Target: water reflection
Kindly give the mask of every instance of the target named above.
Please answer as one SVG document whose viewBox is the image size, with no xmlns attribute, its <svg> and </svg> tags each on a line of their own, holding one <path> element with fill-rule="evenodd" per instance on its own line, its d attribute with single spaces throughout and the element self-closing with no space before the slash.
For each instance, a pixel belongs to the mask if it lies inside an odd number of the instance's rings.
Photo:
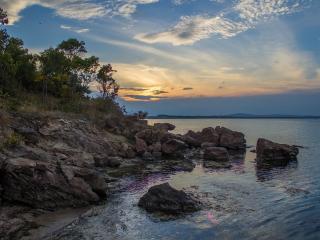
<svg viewBox="0 0 320 240">
<path fill-rule="evenodd" d="M 298 161 L 291 161 L 287 166 L 277 167 L 268 166 L 262 167 L 257 167 L 256 165 L 256 173 L 257 181 L 262 182 L 269 181 L 275 179 L 282 178 L 286 178 L 291 175 L 295 172 L 298 166 Z"/>
</svg>

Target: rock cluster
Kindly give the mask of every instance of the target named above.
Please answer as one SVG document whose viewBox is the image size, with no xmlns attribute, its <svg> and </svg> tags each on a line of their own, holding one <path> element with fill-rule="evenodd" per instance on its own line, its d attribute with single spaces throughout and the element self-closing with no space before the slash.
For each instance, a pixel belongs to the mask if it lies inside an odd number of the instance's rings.
<svg viewBox="0 0 320 240">
<path fill-rule="evenodd" d="M 243 134 L 223 127 L 210 128 L 204 128 L 201 132 L 188 131 L 185 135 L 173 134 L 168 132 L 175 129 L 175 125 L 164 123 L 156 123 L 154 126 L 139 132 L 135 135 L 136 143 L 135 147 L 138 154 L 149 159 L 162 157 L 184 158 L 184 154 L 191 148 L 202 148 L 204 151 L 205 160 L 220 162 L 222 158 L 226 158 L 222 161 L 227 161 L 228 157 L 228 150 L 244 150 L 246 146 L 246 141 Z M 221 152 L 224 151 L 225 155 L 222 157 Z M 217 157 L 211 157 L 215 155 Z"/>
</svg>

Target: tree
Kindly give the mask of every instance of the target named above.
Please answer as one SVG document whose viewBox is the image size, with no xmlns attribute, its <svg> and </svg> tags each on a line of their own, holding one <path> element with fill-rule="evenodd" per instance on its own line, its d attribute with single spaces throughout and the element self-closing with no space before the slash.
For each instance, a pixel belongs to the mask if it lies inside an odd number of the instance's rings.
<svg viewBox="0 0 320 240">
<path fill-rule="evenodd" d="M 36 69 L 35 63 L 34 56 L 28 53 L 28 50 L 24 48 L 23 43 L 21 39 L 11 37 L 7 34 L 6 30 L 0 30 L 0 88 L 2 92 L 8 93 L 11 95 L 16 95 L 23 88 L 29 89 L 33 86 L 33 82 L 35 77 Z"/>
<path fill-rule="evenodd" d="M 68 72 L 69 68 L 68 64 L 68 60 L 63 53 L 53 48 L 49 48 L 40 54 L 39 58 L 41 71 L 42 89 L 44 102 L 47 99 L 48 92 L 55 96 L 61 97 L 65 95 L 68 90 L 66 89 L 68 86 Z"/>
<path fill-rule="evenodd" d="M 78 57 L 86 53 L 87 53 L 87 51 L 85 47 L 85 42 L 83 41 L 79 41 L 76 39 L 71 38 L 71 39 L 66 40 L 61 42 L 58 46 L 57 49 L 63 52 L 68 58 L 72 59 L 78 56 Z"/>
<path fill-rule="evenodd" d="M 103 99 L 110 99 L 114 100 L 116 96 L 117 97 L 119 89 L 119 86 L 113 78 L 113 73 L 117 71 L 115 70 L 113 70 L 112 66 L 110 64 L 104 65 L 100 68 L 100 69 L 97 75 L 97 82 L 99 83 L 99 87 L 98 88 L 101 94 Z"/>
<path fill-rule="evenodd" d="M 84 59 L 84 56 L 87 51 L 85 47 L 85 42 L 76 40 L 72 38 L 62 42 L 58 45 L 57 50 L 61 52 L 66 56 L 68 60 L 68 64 L 70 68 L 69 71 L 70 76 L 69 77 L 69 82 L 71 89 L 71 95 L 78 93 L 82 95 L 89 92 L 89 84 L 94 80 L 94 76 L 99 66 L 99 60 L 97 57 L 93 56 Z"/>
</svg>

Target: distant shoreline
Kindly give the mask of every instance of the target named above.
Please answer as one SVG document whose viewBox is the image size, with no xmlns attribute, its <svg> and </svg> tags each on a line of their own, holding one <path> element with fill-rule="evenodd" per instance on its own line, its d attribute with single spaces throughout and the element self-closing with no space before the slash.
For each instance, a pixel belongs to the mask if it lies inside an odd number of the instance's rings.
<svg viewBox="0 0 320 240">
<path fill-rule="evenodd" d="M 237 114 L 233 115 L 226 115 L 206 116 L 189 116 L 169 115 L 165 115 L 149 116 L 146 118 L 151 119 L 320 119 L 320 116 L 311 116 L 305 115 L 307 116 L 291 115 L 254 115 Z"/>
</svg>

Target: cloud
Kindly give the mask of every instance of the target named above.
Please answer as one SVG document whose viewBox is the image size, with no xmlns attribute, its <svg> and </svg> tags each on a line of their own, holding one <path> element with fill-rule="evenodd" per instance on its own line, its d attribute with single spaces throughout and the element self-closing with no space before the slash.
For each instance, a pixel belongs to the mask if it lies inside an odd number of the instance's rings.
<svg viewBox="0 0 320 240">
<path fill-rule="evenodd" d="M 240 33 L 248 29 L 247 25 L 240 22 L 236 22 L 225 18 L 220 16 L 214 17 L 212 18 L 199 15 L 198 16 L 188 17 L 190 16 L 181 17 L 180 22 L 175 26 L 167 31 L 158 33 L 144 34 L 139 34 L 135 36 L 135 39 L 148 43 L 152 43 L 165 42 L 170 43 L 176 46 L 181 45 L 191 45 L 196 42 L 202 39 L 208 38 L 212 35 L 216 35 L 223 38 L 229 38 L 235 36 Z"/>
<path fill-rule="evenodd" d="M 134 91 L 139 92 L 147 91 L 149 89 L 144 88 L 140 88 L 128 87 L 121 87 L 120 90 L 130 91 Z"/>
<path fill-rule="evenodd" d="M 144 95 L 126 95 L 125 94 L 124 99 L 130 100 L 147 101 L 156 101 L 162 99 L 166 99 L 167 97 L 160 96 Z"/>
<path fill-rule="evenodd" d="M 118 3 L 116 3 L 112 2 L 113 10 L 113 14 L 117 15 L 126 16 L 126 17 L 131 16 L 131 14 L 135 13 L 138 5 L 150 4 L 159 2 L 159 0 L 119 0 Z"/>
<path fill-rule="evenodd" d="M 155 95 L 167 94 L 168 92 L 167 91 L 159 90 L 154 90 L 151 92 Z"/>
<path fill-rule="evenodd" d="M 82 20 L 86 20 L 92 18 L 104 16 L 108 13 L 108 9 L 106 9 L 104 5 L 98 3 L 94 3 L 88 0 L 64 0 L 66 1 L 60 0 L 3 0 L 2 7 L 7 10 L 9 17 L 11 23 L 13 24 L 21 19 L 21 13 L 24 9 L 33 5 L 39 5 L 44 7 L 53 9 L 56 11 L 57 15 L 68 18 Z"/>
<path fill-rule="evenodd" d="M 174 61 L 176 61 L 184 63 L 188 63 L 192 62 L 191 59 L 186 58 L 178 56 L 178 55 L 152 47 L 130 42 L 117 40 L 107 38 L 98 36 L 91 35 L 87 37 L 97 42 L 103 43 L 126 48 L 134 50 L 140 52 L 142 52 L 150 54 L 166 59 Z"/>
<path fill-rule="evenodd" d="M 191 87 L 186 87 L 181 90 L 185 91 L 189 91 L 194 89 Z"/>
<path fill-rule="evenodd" d="M 60 28 L 66 30 L 72 31 L 78 33 L 85 33 L 90 31 L 91 30 L 87 28 L 83 28 L 73 27 L 65 25 L 61 25 Z"/>
<path fill-rule="evenodd" d="M 149 4 L 158 2 L 160 0 L 116 0 L 118 1 L 111 0 L 107 0 L 100 2 L 89 0 L 1 0 L 1 7 L 7 10 L 11 24 L 18 22 L 21 18 L 21 12 L 28 7 L 34 5 L 38 5 L 55 10 L 56 14 L 63 17 L 72 19 L 83 20 L 102 17 L 108 15 L 112 16 L 119 15 L 127 17 L 136 11 L 138 5 L 145 4 Z"/>
<path fill-rule="evenodd" d="M 295 12 L 303 8 L 304 4 L 304 0 L 279 0 L 275 1 L 265 0 L 239 0 L 231 9 L 227 9 L 223 12 L 215 16 L 205 16 L 201 15 L 191 16 L 185 16 L 181 17 L 179 22 L 174 26 L 165 31 L 153 33 L 142 33 L 135 36 L 137 40 L 148 43 L 170 43 L 175 46 L 184 45 L 191 45 L 198 41 L 214 36 L 225 39 L 233 37 L 243 32 L 253 28 L 262 21 L 268 21 L 278 16 L 290 14 Z"/>
</svg>

